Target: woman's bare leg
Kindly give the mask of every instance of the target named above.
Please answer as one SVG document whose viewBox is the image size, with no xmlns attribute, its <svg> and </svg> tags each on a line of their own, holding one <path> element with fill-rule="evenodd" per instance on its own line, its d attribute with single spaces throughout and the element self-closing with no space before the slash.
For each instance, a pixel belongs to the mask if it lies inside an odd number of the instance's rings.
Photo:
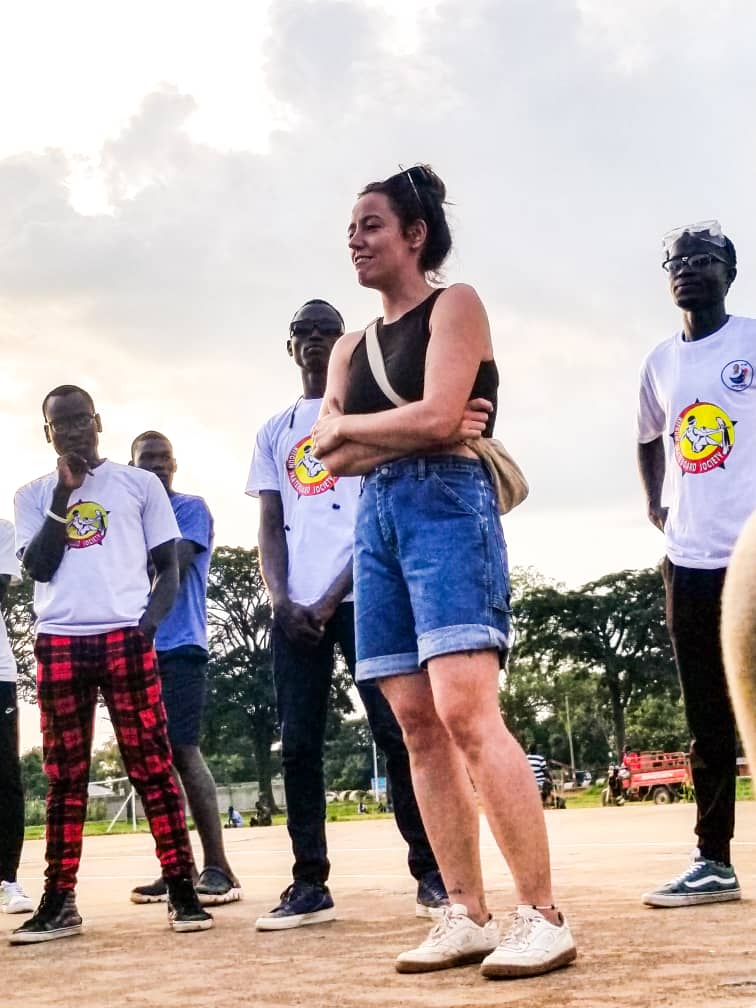
<svg viewBox="0 0 756 1008">
<path fill-rule="evenodd" d="M 426 830 L 435 855 L 451 902 L 464 905 L 471 919 L 480 925 L 489 919 L 483 888 L 479 844 L 479 814 L 475 795 L 461 753 L 437 716 L 427 673 L 418 673 L 379 680 L 381 690 L 387 698 L 402 729 L 410 760 L 414 791 Z"/>
</svg>

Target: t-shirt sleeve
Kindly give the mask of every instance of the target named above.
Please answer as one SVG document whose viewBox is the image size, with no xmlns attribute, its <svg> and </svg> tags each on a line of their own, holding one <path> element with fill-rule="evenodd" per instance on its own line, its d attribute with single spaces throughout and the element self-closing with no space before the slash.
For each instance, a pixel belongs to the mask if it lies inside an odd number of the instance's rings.
<svg viewBox="0 0 756 1008">
<path fill-rule="evenodd" d="M 280 482 L 269 428 L 266 424 L 258 433 L 245 492 L 251 496 L 258 496 L 261 491 L 267 490 L 280 492 Z"/>
<path fill-rule="evenodd" d="M 20 555 L 26 548 L 42 527 L 45 519 L 44 510 L 40 505 L 38 487 L 34 484 L 30 484 L 18 490 L 14 499 L 16 547 L 16 554 Z"/>
<path fill-rule="evenodd" d="M 197 498 L 186 498 L 178 503 L 175 514 L 182 538 L 196 544 L 202 551 L 211 548 L 213 537 L 213 519 L 208 507 L 204 500 Z"/>
<path fill-rule="evenodd" d="M 664 410 L 657 396 L 653 373 L 648 358 L 642 366 L 640 380 L 640 389 L 636 422 L 636 433 L 638 442 L 642 444 L 648 443 L 663 435 L 665 430 L 666 419 Z"/>
<path fill-rule="evenodd" d="M 20 579 L 20 571 L 16 553 L 14 526 L 8 521 L 0 519 L 0 575 L 10 576 L 11 583 L 17 583 Z"/>
<path fill-rule="evenodd" d="M 142 515 L 145 543 L 148 551 L 163 543 L 182 538 L 168 495 L 158 477 L 149 472 L 149 479 L 145 484 L 145 492 Z"/>
</svg>

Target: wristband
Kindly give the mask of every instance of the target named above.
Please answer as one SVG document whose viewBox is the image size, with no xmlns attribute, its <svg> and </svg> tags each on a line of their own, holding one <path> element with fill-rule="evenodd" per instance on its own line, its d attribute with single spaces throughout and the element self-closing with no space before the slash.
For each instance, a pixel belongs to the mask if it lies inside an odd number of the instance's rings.
<svg viewBox="0 0 756 1008">
<path fill-rule="evenodd" d="M 68 521 L 67 517 L 63 517 L 55 513 L 51 509 L 47 509 L 46 516 L 61 524 L 67 525 Z"/>
</svg>

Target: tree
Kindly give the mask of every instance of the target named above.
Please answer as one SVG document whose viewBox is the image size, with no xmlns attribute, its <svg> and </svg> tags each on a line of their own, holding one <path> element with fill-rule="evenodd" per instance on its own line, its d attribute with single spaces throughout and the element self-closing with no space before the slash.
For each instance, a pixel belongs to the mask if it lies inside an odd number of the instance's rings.
<svg viewBox="0 0 756 1008">
<path fill-rule="evenodd" d="M 326 744 L 324 759 L 324 775 L 327 788 L 335 790 L 366 790 L 370 787 L 373 771 L 372 747 L 373 741 L 371 732 L 366 718 L 342 721 L 336 734 Z"/>
<path fill-rule="evenodd" d="M 48 781 L 43 769 L 43 759 L 41 746 L 37 746 L 23 753 L 20 759 L 22 782 L 26 799 L 44 799 L 47 792 Z"/>
<path fill-rule="evenodd" d="M 571 682 L 592 684 L 595 699 L 594 718 L 605 717 L 611 728 L 616 750 L 620 753 L 625 745 L 625 712 L 647 695 L 676 696 L 677 683 L 665 619 L 663 583 L 658 568 L 609 574 L 576 590 L 568 590 L 547 586 L 524 592 L 520 600 L 517 615 L 519 637 L 518 656 L 535 662 L 552 683 L 559 681 L 561 688 L 567 690 Z"/>
<path fill-rule="evenodd" d="M 245 773 L 254 768 L 262 795 L 275 810 L 271 779 L 273 764 L 271 746 L 278 734 L 270 636 L 272 618 L 270 600 L 261 574 L 257 549 L 218 547 L 213 554 L 208 581 L 208 621 L 210 660 L 208 675 L 208 698 L 203 747 L 211 765 L 234 767 Z M 329 707 L 328 738 L 336 730 L 343 714 L 353 709 L 348 693 L 351 682 L 342 662 L 336 662 Z M 242 759 L 241 766 L 233 758 L 244 754 L 250 743 L 254 762 Z"/>
<path fill-rule="evenodd" d="M 19 584 L 9 586 L 6 596 L 2 604 L 2 616 L 5 620 L 10 646 L 17 664 L 18 674 L 18 692 L 25 700 L 34 700 L 36 688 L 34 646 L 33 581 L 25 575 Z"/>
</svg>

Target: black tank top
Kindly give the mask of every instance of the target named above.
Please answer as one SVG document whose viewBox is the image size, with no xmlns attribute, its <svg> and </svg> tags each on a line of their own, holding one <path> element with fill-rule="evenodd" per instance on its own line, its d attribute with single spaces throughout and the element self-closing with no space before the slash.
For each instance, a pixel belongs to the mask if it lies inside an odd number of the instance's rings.
<svg viewBox="0 0 756 1008">
<path fill-rule="evenodd" d="M 391 386 L 405 400 L 413 402 L 423 399 L 425 362 L 430 333 L 429 319 L 436 301 L 444 288 L 436 290 L 426 299 L 392 323 L 386 324 L 379 320 L 377 326 L 378 342 L 383 355 L 386 373 Z M 353 352 L 349 363 L 344 408 L 346 414 L 362 414 L 380 412 L 394 407 L 377 385 L 368 361 L 365 337 L 364 333 Z M 494 360 L 481 362 L 469 398 L 484 397 L 493 403 L 493 410 L 483 433 L 483 437 L 491 437 L 495 423 L 497 407 L 498 371 Z"/>
</svg>

